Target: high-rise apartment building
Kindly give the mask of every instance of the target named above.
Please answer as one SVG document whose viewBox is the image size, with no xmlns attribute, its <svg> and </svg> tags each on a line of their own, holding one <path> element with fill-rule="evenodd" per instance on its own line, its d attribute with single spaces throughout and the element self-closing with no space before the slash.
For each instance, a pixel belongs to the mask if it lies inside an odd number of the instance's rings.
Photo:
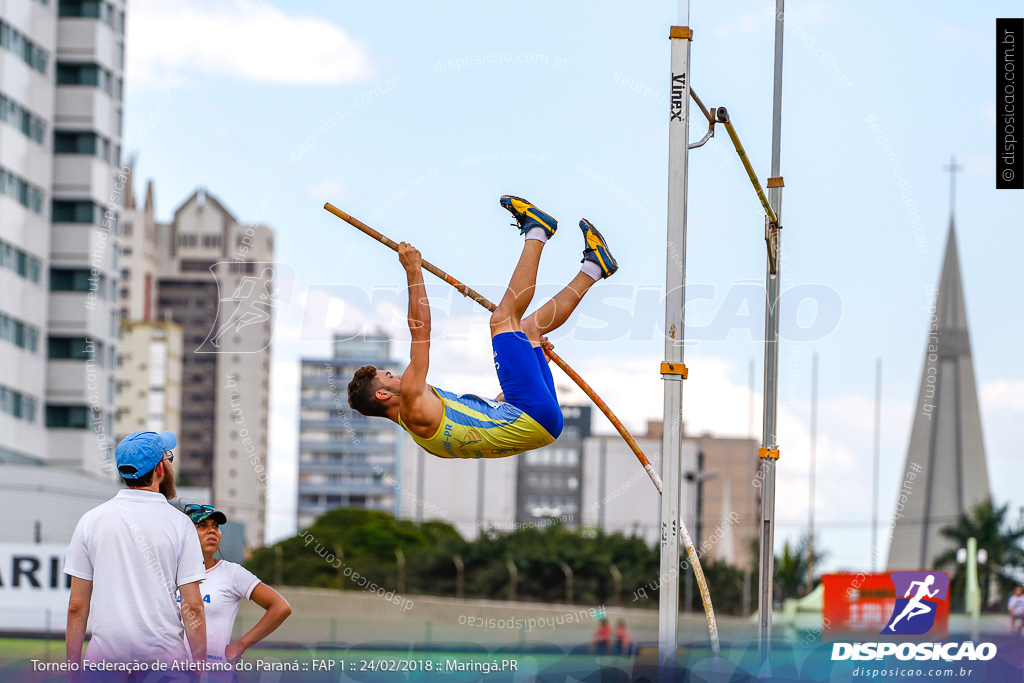
<svg viewBox="0 0 1024 683">
<path fill-rule="evenodd" d="M 125 4 L 123 0 L 46 2 L 41 0 L 0 1 L 0 292 L 0 357 L 0 461 L 56 463 L 111 477 L 114 436 L 114 370 L 117 339 L 118 211 L 126 179 L 120 172 Z"/>
<path fill-rule="evenodd" d="M 120 302 L 125 351 L 121 354 L 119 416 L 134 427 L 143 412 L 153 424 L 161 406 L 171 425 L 177 412 L 179 442 L 175 460 L 181 485 L 211 490 L 212 502 L 233 521 L 244 524 L 246 544 L 251 548 L 263 545 L 267 486 L 270 354 L 274 300 L 273 230 L 263 225 L 240 222 L 221 202 L 200 188 L 176 210 L 170 224 L 159 223 L 154 216 L 153 185 L 149 182 L 141 208 L 131 195 L 126 204 Z M 155 380 L 146 391 L 140 383 L 143 375 Z"/>
<path fill-rule="evenodd" d="M 157 431 L 169 430 L 181 435 L 182 328 L 171 321 L 141 321 L 122 321 L 117 366 L 117 409 L 115 429 L 118 441 L 133 432 L 142 430 Z"/>
<path fill-rule="evenodd" d="M 157 308 L 160 318 L 178 323 L 183 329 L 182 427 L 179 442 L 183 482 L 213 489 L 213 502 L 231 519 L 245 524 L 247 545 L 254 548 L 263 544 L 265 523 L 265 496 L 267 488 L 270 352 L 273 319 L 272 272 L 264 266 L 273 261 L 273 231 L 266 226 L 240 223 L 217 199 L 200 189 L 176 210 L 170 225 L 157 224 L 159 274 Z"/>
<path fill-rule="evenodd" d="M 365 417 L 348 407 L 347 386 L 358 368 L 368 365 L 396 373 L 401 371 L 400 364 L 390 358 L 390 340 L 386 335 L 367 334 L 351 338 L 336 336 L 333 346 L 333 357 L 328 359 L 302 359 L 301 376 L 299 466 L 297 523 L 300 530 L 309 527 L 318 516 L 335 507 L 351 507 L 384 510 L 398 515 L 398 502 L 402 486 L 398 467 L 404 452 L 412 451 L 415 445 L 396 424 L 381 418 Z"/>
</svg>

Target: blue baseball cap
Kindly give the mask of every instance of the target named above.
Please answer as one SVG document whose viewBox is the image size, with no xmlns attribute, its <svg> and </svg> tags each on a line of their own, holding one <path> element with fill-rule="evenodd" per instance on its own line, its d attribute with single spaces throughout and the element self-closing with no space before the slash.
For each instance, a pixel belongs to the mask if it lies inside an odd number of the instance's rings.
<svg viewBox="0 0 1024 683">
<path fill-rule="evenodd" d="M 115 452 L 117 467 L 121 476 L 127 479 L 136 479 L 152 471 L 162 460 L 166 451 L 171 450 L 177 446 L 177 438 L 170 430 L 158 433 L 151 431 L 137 431 L 124 438 L 117 446 Z"/>
</svg>

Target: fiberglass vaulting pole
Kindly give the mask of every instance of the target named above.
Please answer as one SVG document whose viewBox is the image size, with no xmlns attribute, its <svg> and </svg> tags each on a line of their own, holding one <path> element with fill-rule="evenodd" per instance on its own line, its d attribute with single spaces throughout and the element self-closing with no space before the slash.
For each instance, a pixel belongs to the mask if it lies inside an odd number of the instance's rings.
<svg viewBox="0 0 1024 683">
<path fill-rule="evenodd" d="M 664 426 L 662 456 L 662 478 L 664 486 L 661 511 L 659 615 L 659 666 L 664 670 L 675 669 L 678 635 L 680 548 L 682 411 L 684 369 L 683 358 L 687 191 L 688 134 L 690 89 L 689 63 L 692 33 L 689 28 L 689 0 L 679 0 L 679 25 L 670 28 L 671 58 L 667 235 L 665 359 L 661 369 L 664 382 Z"/>
<path fill-rule="evenodd" d="M 775 469 L 779 453 L 776 435 L 777 411 L 779 292 L 781 246 L 779 225 L 769 225 L 766 232 L 769 238 L 768 247 L 776 258 L 769 257 L 766 272 L 766 307 L 763 418 L 763 437 L 760 451 L 762 504 L 762 510 L 759 573 L 760 595 L 758 614 L 759 626 L 759 656 L 763 663 L 769 656 L 773 599 L 774 554 Z M 784 0 L 776 0 L 773 94 L 771 176 L 768 181 L 769 201 L 777 219 L 781 221 L 782 181 L 780 170 Z"/>
</svg>

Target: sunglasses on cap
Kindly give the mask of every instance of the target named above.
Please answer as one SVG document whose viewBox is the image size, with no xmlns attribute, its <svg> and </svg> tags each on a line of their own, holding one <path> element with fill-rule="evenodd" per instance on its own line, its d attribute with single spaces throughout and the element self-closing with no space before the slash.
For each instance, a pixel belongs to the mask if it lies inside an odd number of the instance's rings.
<svg viewBox="0 0 1024 683">
<path fill-rule="evenodd" d="M 227 523 L 226 515 L 223 512 L 216 510 L 214 506 L 198 504 L 188 504 L 183 507 L 183 512 L 197 525 L 209 519 L 213 520 L 218 526 Z"/>
</svg>

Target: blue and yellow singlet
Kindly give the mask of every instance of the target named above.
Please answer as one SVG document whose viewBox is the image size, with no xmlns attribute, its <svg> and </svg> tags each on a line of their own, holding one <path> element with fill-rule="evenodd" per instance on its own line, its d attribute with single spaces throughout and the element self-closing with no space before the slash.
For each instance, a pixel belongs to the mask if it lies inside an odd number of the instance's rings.
<svg viewBox="0 0 1024 683">
<path fill-rule="evenodd" d="M 539 448 L 553 443 L 555 439 L 534 420 L 521 410 L 510 404 L 487 399 L 471 394 L 456 394 L 432 387 L 431 388 L 443 403 L 443 417 L 435 434 L 427 439 L 412 433 L 399 417 L 398 424 L 407 431 L 416 443 L 432 454 L 444 458 L 489 458 L 504 457 Z"/>
</svg>

